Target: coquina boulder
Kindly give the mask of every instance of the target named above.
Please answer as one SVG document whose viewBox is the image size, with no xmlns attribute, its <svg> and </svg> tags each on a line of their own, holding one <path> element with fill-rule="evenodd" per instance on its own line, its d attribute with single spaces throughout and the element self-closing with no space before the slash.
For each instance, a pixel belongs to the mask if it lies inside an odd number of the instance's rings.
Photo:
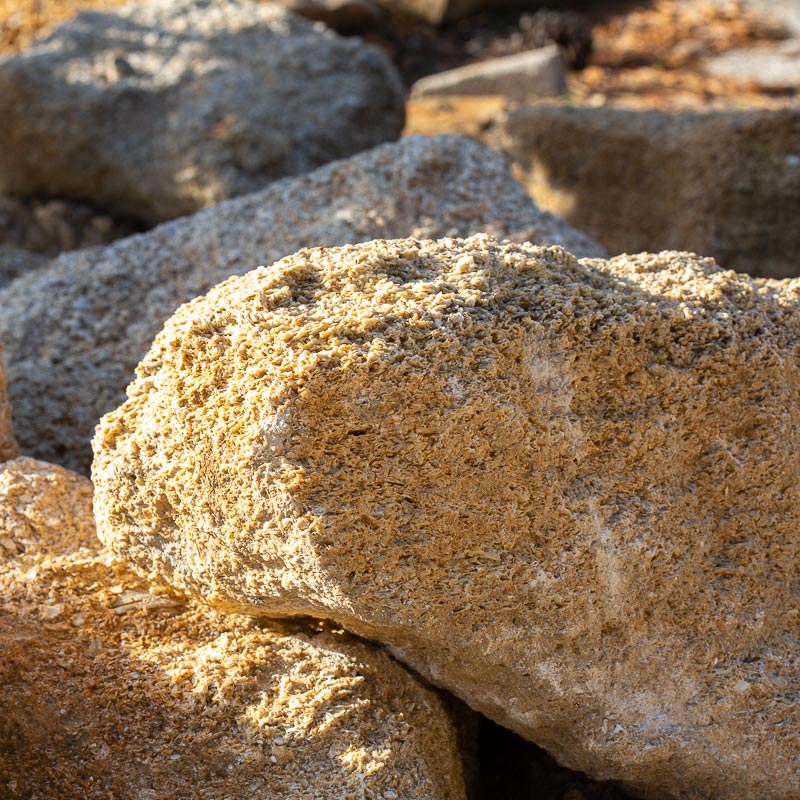
<svg viewBox="0 0 800 800">
<path fill-rule="evenodd" d="M 61 468 L 26 458 L 0 464 L 0 753 L 0 795 L 9 800 L 36 797 L 58 800 L 118 797 L 148 800 L 194 800 L 198 798 L 252 798 L 274 800 L 366 797 L 441 800 L 464 800 L 460 763 L 452 726 L 437 696 L 381 652 L 329 626 L 271 623 L 210 611 L 172 593 L 155 592 L 99 546 L 94 531 L 89 480 Z"/>
<path fill-rule="evenodd" d="M 501 237 L 560 244 L 582 255 L 604 254 L 600 246 L 553 215 L 539 210 L 512 176 L 503 157 L 461 136 L 410 137 L 327 166 L 308 175 L 280 181 L 258 193 L 230 201 L 109 246 L 64 255 L 39 273 L 21 277 L 0 294 L 0 340 L 5 346 L 17 437 L 25 453 L 87 473 L 91 462 L 90 438 L 100 417 L 120 404 L 136 367 L 166 320 L 180 306 L 233 274 L 243 274 L 259 264 L 269 264 L 305 246 L 343 244 L 380 238 L 462 236 L 485 231 Z"/>
<path fill-rule="evenodd" d="M 548 749 L 567 765 L 652 798 L 794 798 L 800 781 L 797 642 L 800 634 L 800 458 L 800 281 L 755 280 L 721 269 L 711 260 L 676 252 L 579 261 L 563 250 L 477 238 L 378 242 L 332 249 L 310 249 L 222 284 L 174 314 L 140 365 L 127 402 L 102 420 L 94 442 L 95 505 L 101 539 L 138 570 L 223 608 L 253 614 L 310 615 L 334 620 L 357 633 L 386 643 L 397 657 L 487 715 Z"/>
<path fill-rule="evenodd" d="M 404 86 L 385 53 L 354 38 L 346 39 L 288 12 L 278 4 L 233 0 L 151 0 L 110 10 L 82 12 L 24 52 L 0 59 L 0 192 L 23 196 L 40 195 L 77 199 L 152 224 L 194 211 L 230 197 L 261 189 L 276 178 L 303 173 L 399 136 L 404 122 Z"/>
</svg>

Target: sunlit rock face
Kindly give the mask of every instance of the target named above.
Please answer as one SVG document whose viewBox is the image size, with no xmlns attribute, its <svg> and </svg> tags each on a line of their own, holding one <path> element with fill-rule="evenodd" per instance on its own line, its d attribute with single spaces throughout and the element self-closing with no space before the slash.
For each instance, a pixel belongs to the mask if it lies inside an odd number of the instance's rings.
<svg viewBox="0 0 800 800">
<path fill-rule="evenodd" d="M 719 269 L 712 261 L 679 252 L 578 261 L 564 250 L 475 239 L 377 242 L 340 248 L 305 250 L 274 265 L 225 282 L 173 315 L 141 364 L 125 405 L 103 418 L 94 441 L 99 532 L 112 549 L 139 569 L 215 604 L 249 613 L 327 617 L 391 647 L 396 656 L 496 720 L 548 748 L 564 763 L 599 778 L 616 778 L 646 797 L 793 797 L 800 778 L 797 742 L 798 528 L 800 452 L 799 281 L 758 281 Z"/>
<path fill-rule="evenodd" d="M 452 725 L 437 696 L 382 652 L 328 625 L 276 623 L 215 611 L 170 592 L 155 590 L 100 545 L 95 534 L 90 481 L 55 465 L 20 457 L 0 467 L 0 795 L 11 800 L 34 797 L 74 800 L 77 786 L 86 800 L 120 797 L 153 800 L 242 797 L 264 800 L 305 800 L 312 798 L 396 797 L 405 800 L 464 800 L 460 763 Z"/>
</svg>

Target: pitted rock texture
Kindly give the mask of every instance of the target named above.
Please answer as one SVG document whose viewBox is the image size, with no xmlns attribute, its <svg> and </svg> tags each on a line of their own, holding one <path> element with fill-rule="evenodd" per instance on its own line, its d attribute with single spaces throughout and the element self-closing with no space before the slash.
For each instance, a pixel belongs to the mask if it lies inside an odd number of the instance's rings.
<svg viewBox="0 0 800 800">
<path fill-rule="evenodd" d="M 333 619 L 355 632 L 389 644 L 398 658 L 502 724 L 545 747 L 564 764 L 653 798 L 795 798 L 800 780 L 797 642 L 800 634 L 800 475 L 800 281 L 751 280 L 690 254 L 670 253 L 578 261 L 563 250 L 474 239 L 378 242 L 332 249 L 310 249 L 222 284 L 175 313 L 139 367 L 126 404 L 102 420 L 94 442 L 95 507 L 101 539 L 136 568 L 225 608 L 256 614 L 304 614 Z"/>
<path fill-rule="evenodd" d="M 143 798 L 150 800 L 245 798 L 288 800 L 361 797 L 452 800 L 464 798 L 453 728 L 437 697 L 383 653 L 330 628 L 258 622 L 250 618 L 219 614 L 166 593 L 154 593 L 100 548 L 94 533 L 90 481 L 61 468 L 25 458 L 0 465 L 0 793 L 6 799 Z"/>
<path fill-rule="evenodd" d="M 301 173 L 399 136 L 404 122 L 404 89 L 393 65 L 382 52 L 355 39 L 345 39 L 293 15 L 276 4 L 231 0 L 154 0 L 113 10 L 83 12 L 23 53 L 0 60 L 0 191 L 19 196 L 45 195 L 82 200 L 151 224 L 191 212 L 230 197 L 259 189 L 278 177 Z"/>
<path fill-rule="evenodd" d="M 675 112 L 542 105 L 512 111 L 504 125 L 505 148 L 517 165 L 532 196 L 541 206 L 564 214 L 570 222 L 598 239 L 612 253 L 667 249 L 691 250 L 714 257 L 722 266 L 759 277 L 785 278 L 800 275 L 800 224 L 800 109 Z"/>
<path fill-rule="evenodd" d="M 16 442 L 14 438 L 13 429 L 11 408 L 7 392 L 6 375 L 3 359 L 3 350 L 0 344 L 0 462 L 16 457 L 18 454 L 18 450 Z"/>
<path fill-rule="evenodd" d="M 41 273 L 20 278 L 0 295 L 0 340 L 5 346 L 17 436 L 25 453 L 87 473 L 91 460 L 90 439 L 99 418 L 122 402 L 137 365 L 161 327 L 179 305 L 203 293 L 232 274 L 243 274 L 259 264 L 269 264 L 306 246 L 337 245 L 380 238 L 462 236 L 484 231 L 502 237 L 560 244 L 583 255 L 600 255 L 603 249 L 553 215 L 539 210 L 511 175 L 503 158 L 466 138 L 446 137 L 412 137 L 325 167 L 309 175 L 276 183 L 262 192 L 233 200 L 104 248 L 64 255 Z"/>
</svg>

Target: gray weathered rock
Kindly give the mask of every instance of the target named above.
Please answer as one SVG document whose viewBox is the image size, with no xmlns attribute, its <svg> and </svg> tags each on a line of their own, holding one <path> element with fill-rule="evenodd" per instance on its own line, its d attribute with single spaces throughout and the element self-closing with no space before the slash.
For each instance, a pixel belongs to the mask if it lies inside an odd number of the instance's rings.
<svg viewBox="0 0 800 800">
<path fill-rule="evenodd" d="M 306 250 L 264 269 L 231 279 L 176 312 L 141 363 L 127 402 L 98 425 L 93 472 L 99 536 L 139 570 L 224 607 L 257 614 L 302 614 L 335 619 L 358 634 L 387 643 L 398 658 L 489 716 L 547 748 L 566 766 L 624 784 L 647 798 L 796 800 L 800 777 L 800 281 L 750 280 L 693 255 L 667 252 L 579 262 L 561 249 L 505 244 L 477 236 L 465 240 L 372 242 L 343 248 Z"/>
<path fill-rule="evenodd" d="M 574 225 L 595 237 L 613 253 L 666 249 L 690 250 L 713 257 L 725 267 L 755 275 L 781 278 L 800 274 L 797 256 L 800 246 L 800 109 L 692 113 L 542 105 L 512 112 L 505 126 L 506 148 L 523 173 L 523 179 L 536 201 L 543 207 L 563 213 Z"/>
<path fill-rule="evenodd" d="M 306 246 L 409 236 L 465 235 L 478 231 L 540 242 L 557 243 L 584 254 L 603 253 L 596 244 L 555 217 L 539 210 L 511 176 L 502 156 L 461 137 L 412 137 L 324 168 L 308 176 L 278 182 L 262 192 L 228 202 L 107 247 L 64 255 L 39 274 L 22 277 L 0 294 L 0 340 L 5 346 L 17 435 L 24 451 L 83 472 L 89 469 L 91 432 L 101 415 L 118 405 L 138 363 L 163 323 L 176 308 L 227 277 L 273 261 Z"/>
<path fill-rule="evenodd" d="M 566 71 L 564 61 L 557 46 L 550 46 L 513 55 L 493 59 L 430 75 L 417 81 L 412 88 L 412 94 L 419 96 L 442 95 L 502 95 L 518 101 L 536 97 L 553 97 L 566 93 Z"/>
<path fill-rule="evenodd" d="M 395 68 L 382 52 L 355 39 L 345 39 L 289 13 L 278 5 L 237 0 L 156 0 L 115 10 L 83 12 L 25 52 L 0 60 L 0 193 L 76 198 L 153 223 L 188 213 L 232 196 L 256 190 L 278 177 L 302 173 L 398 136 L 404 121 L 404 91 Z"/>
</svg>

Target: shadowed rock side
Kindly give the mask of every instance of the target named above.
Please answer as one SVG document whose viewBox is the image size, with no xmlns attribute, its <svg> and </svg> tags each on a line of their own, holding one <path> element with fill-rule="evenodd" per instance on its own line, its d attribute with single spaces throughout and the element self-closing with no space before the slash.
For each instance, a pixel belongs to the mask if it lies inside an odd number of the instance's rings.
<svg viewBox="0 0 800 800">
<path fill-rule="evenodd" d="M 714 257 L 724 267 L 762 277 L 786 278 L 799 275 L 800 237 L 800 110 L 705 112 L 665 112 L 607 108 L 541 107 L 523 108 L 511 113 L 505 125 L 506 148 L 519 167 L 534 199 L 544 207 L 563 213 L 571 223 L 595 237 L 613 253 L 666 249 L 692 250 Z"/>
<path fill-rule="evenodd" d="M 176 308 L 233 274 L 241 274 L 260 264 L 268 264 L 305 246 L 336 245 L 379 238 L 432 237 L 488 232 L 503 237 L 561 244 L 586 256 L 602 254 L 602 248 L 555 217 L 538 209 L 510 173 L 503 158 L 462 137 L 412 137 L 319 169 L 310 175 L 279 182 L 259 193 L 240 198 L 103 248 L 64 255 L 40 274 L 22 277 L 0 294 L 0 340 L 5 346 L 17 437 L 24 452 L 88 473 L 91 458 L 90 439 L 99 417 L 123 401 L 125 388 L 157 332 Z"/>
<path fill-rule="evenodd" d="M 0 345 L 0 462 L 13 458 L 18 455 L 18 448 L 13 434 L 13 430 L 11 408 L 8 397 L 6 382 L 6 374 L 3 359 L 3 352 L 2 345 Z"/>
<path fill-rule="evenodd" d="M 797 643 L 800 632 L 798 493 L 800 438 L 800 281 L 756 281 L 718 268 L 713 261 L 678 252 L 578 261 L 561 249 L 508 244 L 479 236 L 468 240 L 375 242 L 342 248 L 307 250 L 218 287 L 177 311 L 142 362 L 126 403 L 101 421 L 95 441 L 96 508 L 101 539 L 136 568 L 225 608 L 246 612 L 324 616 L 389 645 L 398 658 L 502 724 L 545 747 L 564 764 L 653 798 L 794 798 L 800 781 Z"/>
<path fill-rule="evenodd" d="M 49 800 L 114 797 L 159 800 L 244 797 L 289 800 L 361 797 L 463 800 L 460 765 L 452 727 L 437 697 L 382 653 L 336 630 L 259 622 L 247 617 L 219 614 L 163 592 L 155 594 L 100 548 L 94 534 L 90 481 L 60 468 L 26 458 L 0 465 L 0 599 L 0 795 L 8 800 L 39 797 Z"/>
<path fill-rule="evenodd" d="M 84 11 L 23 53 L 0 60 L 0 191 L 17 195 L 42 195 L 76 199 L 153 224 L 265 186 L 276 178 L 307 172 L 328 162 L 398 137 L 404 125 L 404 88 L 396 70 L 386 55 L 356 39 L 345 39 L 293 15 L 275 4 L 233 0 L 153 0 L 108 11 Z"/>
</svg>

